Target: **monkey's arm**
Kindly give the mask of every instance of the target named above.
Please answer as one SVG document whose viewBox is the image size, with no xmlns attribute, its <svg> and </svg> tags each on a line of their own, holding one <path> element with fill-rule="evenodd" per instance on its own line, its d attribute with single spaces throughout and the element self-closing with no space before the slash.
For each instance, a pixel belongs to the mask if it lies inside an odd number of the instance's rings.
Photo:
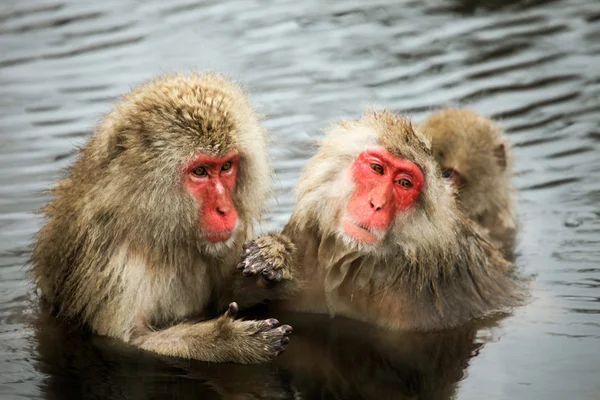
<svg viewBox="0 0 600 400">
<path fill-rule="evenodd" d="M 288 325 L 276 326 L 280 323 L 274 319 L 256 321 L 235 320 L 238 309 L 237 303 L 231 303 L 227 312 L 219 318 L 197 323 L 181 323 L 163 330 L 155 331 L 146 326 L 135 330 L 129 342 L 137 347 L 163 355 L 213 362 L 233 362 L 247 364 L 269 361 L 284 351 L 284 347 L 289 341 L 288 335 L 293 329 Z"/>
<path fill-rule="evenodd" d="M 267 300 L 277 300 L 291 297 L 297 292 L 300 286 L 300 281 L 296 272 L 293 267 L 295 263 L 296 253 L 296 247 L 290 238 L 285 233 L 268 233 L 243 245 L 242 259 L 236 268 L 243 273 L 236 278 L 234 292 L 234 300 L 240 303 L 242 308 L 251 306 Z"/>
</svg>

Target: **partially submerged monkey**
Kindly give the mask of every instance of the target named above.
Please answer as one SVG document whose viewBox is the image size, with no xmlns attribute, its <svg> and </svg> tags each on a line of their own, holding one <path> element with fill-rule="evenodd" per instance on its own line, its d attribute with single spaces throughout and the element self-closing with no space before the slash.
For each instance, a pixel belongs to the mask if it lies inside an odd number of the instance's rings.
<svg viewBox="0 0 600 400">
<path fill-rule="evenodd" d="M 433 153 L 442 170 L 442 175 L 454 183 L 459 206 L 464 213 L 483 227 L 488 233 L 491 239 L 508 254 L 512 251 L 517 227 L 517 219 L 512 181 L 512 161 L 508 139 L 498 125 L 488 118 L 466 109 L 447 108 L 434 113 L 419 125 L 419 130 L 431 140 Z"/>
<path fill-rule="evenodd" d="M 309 312 L 337 314 L 395 329 L 428 331 L 449 328 L 520 304 L 527 296 L 513 265 L 506 261 L 480 230 L 457 206 L 451 185 L 443 178 L 432 154 L 429 142 L 407 119 L 384 112 L 366 112 L 360 121 L 342 121 L 328 131 L 317 153 L 305 168 L 297 188 L 297 207 L 281 234 L 268 234 L 244 246 L 243 260 L 238 266 L 246 276 L 256 275 L 281 293 L 288 293 L 291 297 L 276 304 L 283 308 Z"/>
<path fill-rule="evenodd" d="M 219 362 L 255 363 L 269 360 L 283 351 L 292 328 L 273 319 L 258 321 L 234 320 L 238 307 L 236 303 L 226 304 L 238 294 L 232 292 L 236 261 L 243 242 L 251 236 L 253 222 L 258 219 L 270 187 L 270 169 L 266 147 L 266 134 L 241 87 L 216 74 L 169 75 L 146 83 L 127 95 L 105 118 L 66 175 L 51 192 L 55 199 L 43 209 L 48 220 L 38 233 L 32 257 L 32 274 L 44 300 L 61 317 L 75 325 L 88 327 L 94 333 L 117 338 L 144 349 L 165 355 Z M 222 312 L 222 317 L 210 319 Z"/>
</svg>

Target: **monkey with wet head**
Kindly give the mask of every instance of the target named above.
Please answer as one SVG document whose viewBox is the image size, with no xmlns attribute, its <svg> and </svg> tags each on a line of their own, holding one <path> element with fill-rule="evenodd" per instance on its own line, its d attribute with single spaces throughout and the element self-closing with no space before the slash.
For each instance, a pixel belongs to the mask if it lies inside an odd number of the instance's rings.
<svg viewBox="0 0 600 400">
<path fill-rule="evenodd" d="M 434 113 L 419 125 L 419 130 L 430 139 L 434 156 L 442 169 L 442 175 L 453 183 L 459 206 L 467 216 L 484 228 L 491 238 L 508 257 L 512 254 L 517 227 L 517 219 L 512 181 L 512 160 L 508 138 L 504 134 L 501 128 L 492 120 L 467 109 L 448 108 Z"/>
<path fill-rule="evenodd" d="M 104 119 L 63 178 L 51 192 L 54 199 L 43 209 L 48 221 L 38 232 L 32 256 L 32 274 L 44 302 L 58 315 L 75 326 L 85 326 L 94 333 L 120 339 L 133 345 L 159 354 L 216 362 L 254 363 L 269 360 L 284 350 L 291 328 L 273 319 L 254 321 L 235 320 L 238 304 L 229 302 L 239 294 L 233 293 L 236 260 L 243 242 L 251 237 L 253 224 L 259 217 L 270 186 L 270 168 L 266 151 L 266 134 L 241 88 L 218 74 L 168 75 L 144 84 L 126 96 Z"/>
<path fill-rule="evenodd" d="M 451 185 L 442 176 L 427 139 L 405 118 L 384 112 L 366 112 L 361 120 L 340 122 L 327 132 L 316 154 L 305 169 L 297 187 L 297 207 L 281 233 L 267 234 L 244 246 L 243 260 L 237 267 L 247 276 L 256 276 L 288 297 L 276 302 L 275 306 L 293 310 L 345 316 L 393 329 L 428 331 L 449 328 L 520 304 L 526 298 L 526 292 L 515 269 L 486 238 L 479 227 L 458 208 Z"/>
</svg>

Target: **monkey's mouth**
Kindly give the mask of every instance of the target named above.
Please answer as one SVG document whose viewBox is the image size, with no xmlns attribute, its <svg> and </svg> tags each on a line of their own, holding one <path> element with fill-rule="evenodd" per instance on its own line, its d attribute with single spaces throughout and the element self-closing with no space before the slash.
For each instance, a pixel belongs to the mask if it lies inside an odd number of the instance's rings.
<svg viewBox="0 0 600 400">
<path fill-rule="evenodd" d="M 214 243 L 223 241 L 227 241 L 229 239 L 233 236 L 234 230 L 226 230 L 224 231 L 212 231 L 204 232 L 204 236 L 209 242 Z"/>
<path fill-rule="evenodd" d="M 345 234 L 349 236 L 355 240 L 360 243 L 367 244 L 376 244 L 381 238 L 381 234 L 377 231 L 364 224 L 359 223 L 354 221 L 346 221 L 343 223 L 343 227 Z"/>
</svg>

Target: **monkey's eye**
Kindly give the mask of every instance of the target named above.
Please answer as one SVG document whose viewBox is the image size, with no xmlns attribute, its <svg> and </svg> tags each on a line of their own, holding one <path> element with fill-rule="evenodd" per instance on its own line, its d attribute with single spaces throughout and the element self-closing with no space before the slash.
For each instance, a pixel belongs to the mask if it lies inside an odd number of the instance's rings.
<svg viewBox="0 0 600 400">
<path fill-rule="evenodd" d="M 193 174 L 196 176 L 206 176 L 207 174 L 207 172 L 205 168 L 203 167 L 196 167 L 196 168 L 192 170 L 192 174 Z"/>
<path fill-rule="evenodd" d="M 230 169 L 231 169 L 232 165 L 232 163 L 233 162 L 229 161 L 225 163 L 224 163 L 221 168 L 221 171 L 226 171 Z"/>
<path fill-rule="evenodd" d="M 371 165 L 370 163 L 370 168 L 382 176 L 384 171 L 382 166 L 378 164 L 372 163 Z"/>
<path fill-rule="evenodd" d="M 459 174 L 452 168 L 446 168 L 442 170 L 442 177 L 446 179 L 453 177 L 455 174 Z"/>
<path fill-rule="evenodd" d="M 397 181 L 395 182 L 404 188 L 407 189 L 413 188 L 412 187 L 413 185 L 411 181 L 407 179 L 401 179 Z"/>
</svg>

